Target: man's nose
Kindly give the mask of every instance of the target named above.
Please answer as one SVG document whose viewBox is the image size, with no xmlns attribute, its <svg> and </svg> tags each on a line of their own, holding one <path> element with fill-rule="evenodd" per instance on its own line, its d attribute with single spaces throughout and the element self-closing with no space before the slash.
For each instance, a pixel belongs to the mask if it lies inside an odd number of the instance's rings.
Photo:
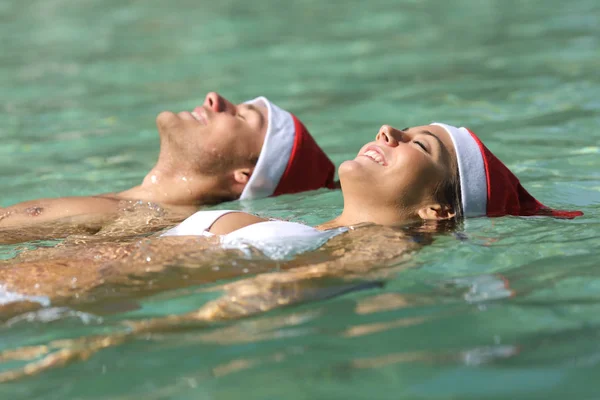
<svg viewBox="0 0 600 400">
<path fill-rule="evenodd" d="M 399 138 L 401 138 L 402 132 L 388 125 L 383 125 L 376 136 L 376 141 L 391 147 L 396 147 L 399 143 Z"/>
<path fill-rule="evenodd" d="M 212 110 L 216 112 L 224 112 L 234 114 L 237 112 L 235 105 L 217 93 L 215 92 L 211 92 L 207 94 L 203 105 L 208 107 Z"/>
</svg>

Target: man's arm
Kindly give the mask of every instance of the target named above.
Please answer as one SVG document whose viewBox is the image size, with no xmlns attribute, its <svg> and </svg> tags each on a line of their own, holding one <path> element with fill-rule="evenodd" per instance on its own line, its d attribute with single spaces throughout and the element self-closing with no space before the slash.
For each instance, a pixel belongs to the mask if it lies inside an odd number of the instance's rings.
<svg viewBox="0 0 600 400">
<path fill-rule="evenodd" d="M 119 199 L 107 196 L 91 196 L 89 197 L 71 197 L 51 199 L 42 199 L 24 202 L 5 208 L 0 208 L 0 243 L 15 243 L 32 240 L 64 237 L 70 234 L 89 234 L 97 232 L 107 223 L 113 221 L 119 213 Z"/>
</svg>

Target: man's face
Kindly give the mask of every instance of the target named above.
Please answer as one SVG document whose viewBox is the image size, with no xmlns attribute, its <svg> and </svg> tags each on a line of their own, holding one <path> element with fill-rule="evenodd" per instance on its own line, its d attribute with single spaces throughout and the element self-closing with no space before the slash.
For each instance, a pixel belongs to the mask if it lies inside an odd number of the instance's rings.
<svg viewBox="0 0 600 400">
<path fill-rule="evenodd" d="M 176 114 L 172 112 L 163 112 L 159 114 L 156 121 L 161 138 L 161 153 L 168 149 L 167 153 L 174 165 L 181 165 L 203 175 L 216 175 L 225 174 L 237 168 L 254 167 L 259 156 L 265 138 L 268 122 L 268 111 L 266 107 L 258 104 L 241 104 L 235 105 L 216 93 L 212 92 L 207 95 L 203 104 L 195 108 L 192 112 L 183 111 Z"/>
</svg>

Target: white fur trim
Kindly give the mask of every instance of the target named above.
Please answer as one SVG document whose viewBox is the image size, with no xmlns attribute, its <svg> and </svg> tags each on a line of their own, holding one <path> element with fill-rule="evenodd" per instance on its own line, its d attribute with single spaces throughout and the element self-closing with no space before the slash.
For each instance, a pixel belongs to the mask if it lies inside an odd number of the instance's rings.
<svg viewBox="0 0 600 400">
<path fill-rule="evenodd" d="M 450 134 L 456 152 L 460 178 L 463 212 L 465 217 L 472 217 L 485 216 L 487 212 L 487 181 L 483 157 L 480 149 L 477 143 L 468 130 L 463 127 L 459 128 L 441 123 L 432 123 L 443 128 Z"/>
<path fill-rule="evenodd" d="M 240 199 L 248 199 L 268 197 L 273 194 L 288 164 L 294 143 L 295 133 L 295 127 L 293 119 L 290 113 L 278 107 L 270 102 L 264 97 L 259 97 L 246 103 L 264 105 L 268 110 L 268 125 L 262 149 L 254 171 L 242 193 Z"/>
</svg>

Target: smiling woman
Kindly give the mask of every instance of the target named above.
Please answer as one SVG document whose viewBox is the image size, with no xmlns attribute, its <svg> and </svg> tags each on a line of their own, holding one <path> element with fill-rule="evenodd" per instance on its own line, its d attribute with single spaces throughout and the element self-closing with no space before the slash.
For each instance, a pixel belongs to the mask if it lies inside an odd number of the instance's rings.
<svg viewBox="0 0 600 400">
<path fill-rule="evenodd" d="M 288 222 L 290 231 L 302 231 L 302 235 L 319 235 L 319 230 L 345 227 L 365 223 L 373 223 L 381 225 L 398 225 L 418 221 L 459 219 L 464 217 L 516 215 L 521 216 L 545 215 L 560 218 L 573 218 L 583 214 L 578 211 L 554 210 L 537 201 L 523 188 L 515 175 L 487 149 L 476 135 L 464 127 L 459 128 L 441 123 L 399 130 L 384 124 L 378 132 L 374 141 L 366 144 L 359 152 L 355 159 L 346 161 L 339 166 L 339 176 L 345 204 L 340 216 L 309 231 Z M 246 229 L 245 233 L 249 239 L 260 229 L 262 238 L 265 234 L 261 224 L 269 221 L 235 212 L 223 211 L 218 214 L 197 213 L 178 226 L 169 231 L 164 235 L 192 235 L 231 234 L 247 225 L 253 225 L 256 229 Z M 274 240 L 281 234 L 273 233 Z"/>
<path fill-rule="evenodd" d="M 347 161 L 340 166 L 339 173 L 345 197 L 344 211 L 337 221 L 342 223 L 364 219 L 381 224 L 397 224 L 418 219 L 447 219 L 461 213 L 460 207 L 445 197 L 445 191 L 439 189 L 449 185 L 453 187 L 458 175 L 455 150 L 448 132 L 440 126 L 435 125 L 414 127 L 399 130 L 385 124 L 379 131 L 375 141 L 365 145 L 354 160 Z"/>
</svg>

